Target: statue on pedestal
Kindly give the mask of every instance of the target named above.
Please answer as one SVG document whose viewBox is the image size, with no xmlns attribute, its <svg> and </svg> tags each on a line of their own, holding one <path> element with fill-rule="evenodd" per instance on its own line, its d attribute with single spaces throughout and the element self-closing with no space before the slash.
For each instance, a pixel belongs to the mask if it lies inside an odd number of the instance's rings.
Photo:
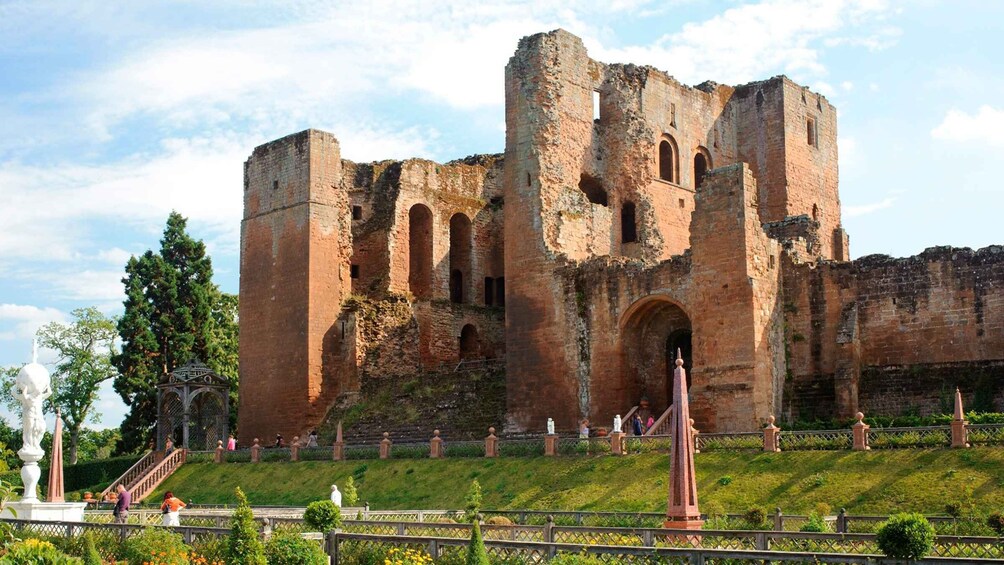
<svg viewBox="0 0 1004 565">
<path fill-rule="evenodd" d="M 41 473 L 37 463 L 45 456 L 40 444 L 46 430 L 46 425 L 42 408 L 44 401 L 52 395 L 48 370 L 37 362 L 37 344 L 33 344 L 33 362 L 26 365 L 18 372 L 12 394 L 21 405 L 22 411 L 22 424 L 23 446 L 17 453 L 24 463 L 21 472 L 24 489 L 23 501 L 37 501 L 36 489 Z"/>
<path fill-rule="evenodd" d="M 618 413 L 614 418 L 613 423 L 613 433 L 622 433 L 622 421 L 621 417 Z"/>
<path fill-rule="evenodd" d="M 554 435 L 555 433 L 555 427 L 554 422 L 552 418 L 548 418 L 547 421 L 547 434 L 550 435 Z"/>
</svg>

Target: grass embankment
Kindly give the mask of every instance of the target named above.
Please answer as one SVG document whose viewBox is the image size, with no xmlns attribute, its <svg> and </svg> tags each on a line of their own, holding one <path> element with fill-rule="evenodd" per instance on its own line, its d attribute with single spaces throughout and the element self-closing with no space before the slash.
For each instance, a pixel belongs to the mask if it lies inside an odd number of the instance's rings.
<svg viewBox="0 0 1004 565">
<path fill-rule="evenodd" d="M 617 458 L 612 456 L 596 457 L 427 460 L 390 460 L 241 464 L 188 463 L 171 476 L 148 500 L 159 500 L 166 489 L 197 503 L 233 504 L 235 486 L 243 487 L 253 505 L 302 505 L 327 496 L 332 482 L 342 485 L 348 476 L 354 475 L 361 501 L 368 501 L 373 509 L 461 509 L 470 481 L 476 478 L 483 487 L 485 508 L 646 511 L 664 510 L 669 468 L 667 455 L 645 454 Z M 1004 509 L 1004 449 L 980 448 L 963 450 L 900 450 L 861 452 L 790 452 L 774 454 L 741 452 L 702 453 L 695 457 L 701 504 L 720 503 L 727 512 L 742 512 L 753 506 L 780 507 L 787 514 L 807 513 L 822 501 L 835 510 L 843 506 L 852 514 L 882 514 L 906 510 L 943 515 L 946 503 L 963 500 L 968 488 L 975 504 L 986 512 Z"/>
</svg>

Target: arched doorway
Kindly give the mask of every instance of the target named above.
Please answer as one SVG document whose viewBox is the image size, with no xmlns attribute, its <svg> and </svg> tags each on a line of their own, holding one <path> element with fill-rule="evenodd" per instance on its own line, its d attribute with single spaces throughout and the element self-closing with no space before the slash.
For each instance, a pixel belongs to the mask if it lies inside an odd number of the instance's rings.
<svg viewBox="0 0 1004 565">
<path fill-rule="evenodd" d="M 677 355 L 679 353 L 683 361 L 683 367 L 687 380 L 686 385 L 689 392 L 692 382 L 691 368 L 692 364 L 692 334 L 690 329 L 678 329 L 669 334 L 666 339 L 666 383 L 668 404 L 672 405 L 675 401 L 673 390 L 673 380 L 675 371 Z"/>
<path fill-rule="evenodd" d="M 710 156 L 705 148 L 699 147 L 694 157 L 694 177 L 695 189 L 701 186 L 707 173 L 711 168 L 711 163 Z"/>
<path fill-rule="evenodd" d="M 409 290 L 416 299 L 431 298 L 433 265 L 432 212 L 426 205 L 416 204 L 409 211 Z"/>
<path fill-rule="evenodd" d="M 622 359 L 621 372 L 628 397 L 625 401 L 625 406 L 636 404 L 643 396 L 648 398 L 653 413 L 657 418 L 672 402 L 672 382 L 677 349 L 681 350 L 688 375 L 688 389 L 690 382 L 690 369 L 692 365 L 692 327 L 690 318 L 679 304 L 667 296 L 659 295 L 643 298 L 629 308 L 622 319 L 621 344 Z"/>
<path fill-rule="evenodd" d="M 449 254 L 450 270 L 450 297 L 452 302 L 457 303 L 469 302 L 470 295 L 465 286 L 471 279 L 472 245 L 472 228 L 471 221 L 465 214 L 457 213 L 450 218 L 450 250 Z"/>
</svg>

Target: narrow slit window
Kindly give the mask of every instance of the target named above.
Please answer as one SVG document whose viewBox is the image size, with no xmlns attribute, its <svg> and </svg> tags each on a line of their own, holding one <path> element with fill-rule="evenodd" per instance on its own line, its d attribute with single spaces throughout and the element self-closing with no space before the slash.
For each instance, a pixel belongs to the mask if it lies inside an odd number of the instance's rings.
<svg viewBox="0 0 1004 565">
<path fill-rule="evenodd" d="M 494 306 L 495 290 L 494 279 L 491 277 L 485 277 L 484 282 L 484 302 L 486 306 Z"/>
<path fill-rule="evenodd" d="M 808 118 L 806 123 L 807 133 L 807 144 L 814 147 L 818 146 L 818 135 L 817 131 L 816 122 L 814 118 Z"/>
<path fill-rule="evenodd" d="M 504 277 L 499 277 L 495 279 L 495 285 L 496 297 L 495 302 L 497 306 L 504 307 L 505 305 L 505 288 Z"/>
<path fill-rule="evenodd" d="M 358 279 L 360 275 L 360 269 L 359 265 L 353 264 L 351 265 L 350 266 L 350 277 L 353 279 Z"/>
<path fill-rule="evenodd" d="M 621 214 L 621 227 L 622 243 L 629 243 L 637 241 L 636 210 L 635 204 L 631 202 L 625 202 L 622 207 Z"/>
<path fill-rule="evenodd" d="M 600 96 L 600 92 L 593 90 L 592 95 L 593 121 L 599 122 L 601 118 L 600 105 L 601 98 Z"/>
</svg>

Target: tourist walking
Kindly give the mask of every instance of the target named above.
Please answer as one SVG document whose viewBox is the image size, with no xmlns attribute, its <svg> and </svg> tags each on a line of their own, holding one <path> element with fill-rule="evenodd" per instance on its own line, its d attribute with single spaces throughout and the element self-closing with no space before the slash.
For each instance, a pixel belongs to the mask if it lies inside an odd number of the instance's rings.
<svg viewBox="0 0 1004 565">
<path fill-rule="evenodd" d="M 278 433 L 277 433 L 275 437 L 275 443 L 274 447 L 276 448 L 280 448 L 284 447 L 284 440 L 282 435 Z"/>
<path fill-rule="evenodd" d="M 642 436 L 644 433 L 641 417 L 639 415 L 635 414 L 632 420 L 632 431 L 635 436 Z"/>
<path fill-rule="evenodd" d="M 587 419 L 583 419 L 580 425 L 579 433 L 579 437 L 586 440 L 589 436 L 589 423 Z"/>
<path fill-rule="evenodd" d="M 168 437 L 165 444 L 165 455 L 170 455 L 175 449 L 173 439 L 170 437 Z"/>
<path fill-rule="evenodd" d="M 228 438 L 227 446 L 227 450 L 230 451 L 235 451 L 236 449 L 236 440 L 233 434 L 230 434 Z"/>
<path fill-rule="evenodd" d="M 164 500 L 161 506 L 161 510 L 163 517 L 163 526 L 180 526 L 180 518 L 179 513 L 181 509 L 186 507 L 185 503 L 175 496 L 169 491 L 164 494 Z"/>
<path fill-rule="evenodd" d="M 131 496 L 127 489 L 121 483 L 117 485 L 116 489 L 118 496 L 116 503 L 113 509 L 114 523 L 123 524 L 127 523 L 128 515 L 131 502 Z"/>
<path fill-rule="evenodd" d="M 308 434 L 306 446 L 308 448 L 314 448 L 318 447 L 318 434 L 316 430 L 313 430 Z"/>
<path fill-rule="evenodd" d="M 651 430 L 651 429 L 655 422 L 654 417 L 650 415 L 645 425 L 645 430 Z"/>
<path fill-rule="evenodd" d="M 336 506 L 341 507 L 342 498 L 342 494 L 339 490 L 336 484 L 331 484 L 331 490 L 330 499 Z"/>
</svg>

